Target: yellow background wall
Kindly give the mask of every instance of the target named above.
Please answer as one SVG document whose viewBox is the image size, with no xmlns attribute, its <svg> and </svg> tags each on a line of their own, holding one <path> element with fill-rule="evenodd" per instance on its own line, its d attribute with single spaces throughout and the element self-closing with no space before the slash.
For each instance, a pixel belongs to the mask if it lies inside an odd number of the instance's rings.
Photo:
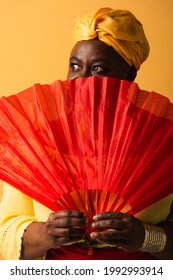
<svg viewBox="0 0 173 280">
<path fill-rule="evenodd" d="M 140 83 L 141 87 L 149 90 L 151 89 L 173 97 L 173 83 L 172 74 L 173 56 L 172 52 L 173 48 L 173 18 L 172 14 L 173 8 L 173 0 L 82 0 L 5 0 L 0 0 L 0 95 L 8 95 L 19 91 L 31 85 L 36 82 L 47 83 L 51 82 L 58 78 L 65 79 L 66 75 L 68 60 L 68 56 L 71 48 L 72 38 L 72 33 L 75 18 L 103 6 L 107 6 L 131 10 L 136 16 L 142 22 L 151 47 L 150 55 L 147 61 L 142 67 L 139 73 L 136 81 Z"/>
<path fill-rule="evenodd" d="M 139 83 L 141 88 L 148 90 L 154 90 L 168 96 L 173 101 L 173 80 L 172 76 L 173 58 L 173 28 L 173 18 L 172 14 L 173 8 L 173 0 L 82 0 L 5 0 L 0 0 L 0 96 L 16 93 L 38 82 L 43 83 L 50 83 L 57 79 L 66 79 L 66 75 L 68 63 L 68 58 L 72 42 L 72 33 L 75 18 L 101 7 L 110 7 L 131 10 L 142 23 L 151 46 L 150 56 L 141 69 L 136 80 Z M 1 183 L 0 185 L 0 194 L 1 192 Z"/>
</svg>

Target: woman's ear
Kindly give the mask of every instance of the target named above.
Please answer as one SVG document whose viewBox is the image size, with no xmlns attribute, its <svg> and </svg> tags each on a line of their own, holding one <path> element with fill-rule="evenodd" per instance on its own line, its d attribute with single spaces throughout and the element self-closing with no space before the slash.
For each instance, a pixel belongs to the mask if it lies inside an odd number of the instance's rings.
<svg viewBox="0 0 173 280">
<path fill-rule="evenodd" d="M 133 66 L 131 66 L 129 72 L 127 76 L 127 80 L 130 81 L 132 81 L 132 83 L 135 79 L 137 75 L 137 71 L 135 67 Z"/>
</svg>

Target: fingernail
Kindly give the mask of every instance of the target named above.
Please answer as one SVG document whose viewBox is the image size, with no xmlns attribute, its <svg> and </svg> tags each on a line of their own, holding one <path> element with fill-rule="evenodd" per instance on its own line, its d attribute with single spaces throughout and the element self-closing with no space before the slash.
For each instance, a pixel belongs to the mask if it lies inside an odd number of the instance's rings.
<svg viewBox="0 0 173 280">
<path fill-rule="evenodd" d="M 91 238 L 94 239 L 99 239 L 99 234 L 95 232 L 92 232 L 90 235 Z"/>
<path fill-rule="evenodd" d="M 93 215 L 93 220 L 95 220 L 96 221 L 98 216 L 96 214 L 94 217 Z"/>
<path fill-rule="evenodd" d="M 100 224 L 97 222 L 95 222 L 91 224 L 91 227 L 95 228 Z"/>
</svg>

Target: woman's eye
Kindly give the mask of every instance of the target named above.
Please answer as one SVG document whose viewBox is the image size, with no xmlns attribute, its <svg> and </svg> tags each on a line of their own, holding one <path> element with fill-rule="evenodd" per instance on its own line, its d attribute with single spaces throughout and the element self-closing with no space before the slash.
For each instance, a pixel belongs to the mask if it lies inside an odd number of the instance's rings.
<svg viewBox="0 0 173 280">
<path fill-rule="evenodd" d="M 74 63 L 71 63 L 71 67 L 74 72 L 76 72 L 80 70 L 81 68 L 78 64 Z"/>
<path fill-rule="evenodd" d="M 93 66 L 92 71 L 93 72 L 102 74 L 103 73 L 106 71 L 104 67 L 100 66 Z"/>
</svg>

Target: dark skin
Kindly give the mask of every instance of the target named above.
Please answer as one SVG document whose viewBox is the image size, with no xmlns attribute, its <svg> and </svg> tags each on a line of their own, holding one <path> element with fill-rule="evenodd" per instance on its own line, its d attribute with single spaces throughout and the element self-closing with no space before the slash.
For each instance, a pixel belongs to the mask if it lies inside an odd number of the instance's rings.
<svg viewBox="0 0 173 280">
<path fill-rule="evenodd" d="M 69 210 L 63 210 L 63 211 L 52 213 L 46 222 L 39 222 L 33 223 L 28 226 L 23 239 L 22 259 L 35 259 L 40 257 L 46 253 L 49 249 L 59 247 L 70 242 L 75 242 L 86 238 L 85 232 L 82 228 L 88 224 L 87 218 L 85 214 L 77 211 Z M 104 43 L 97 39 L 78 42 L 71 51 L 69 62 L 68 79 L 74 79 L 91 76 L 108 76 L 133 81 L 136 76 L 136 71 L 134 67 L 130 67 L 119 55 L 113 48 L 108 46 Z M 114 245 L 130 252 L 139 250 L 144 240 L 144 227 L 142 222 L 135 217 L 126 213 L 114 212 L 107 212 L 105 213 L 101 213 L 93 217 L 92 227 L 97 231 L 91 233 L 89 237 L 99 242 Z M 160 225 L 166 230 L 167 236 L 167 243 L 165 248 L 162 253 L 155 254 L 155 257 L 159 259 L 173 259 L 173 240 L 172 236 L 173 230 L 173 225 L 169 222 L 164 222 Z"/>
<path fill-rule="evenodd" d="M 68 72 L 67 79 L 75 79 L 84 77 L 95 76 L 99 76 L 103 77 L 104 76 L 115 77 L 121 79 L 133 81 L 136 76 L 136 69 L 132 66 L 131 68 L 117 52 L 111 47 L 110 47 L 98 39 L 93 40 L 85 41 L 78 42 L 74 47 L 71 52 L 69 63 L 69 67 Z"/>
</svg>

